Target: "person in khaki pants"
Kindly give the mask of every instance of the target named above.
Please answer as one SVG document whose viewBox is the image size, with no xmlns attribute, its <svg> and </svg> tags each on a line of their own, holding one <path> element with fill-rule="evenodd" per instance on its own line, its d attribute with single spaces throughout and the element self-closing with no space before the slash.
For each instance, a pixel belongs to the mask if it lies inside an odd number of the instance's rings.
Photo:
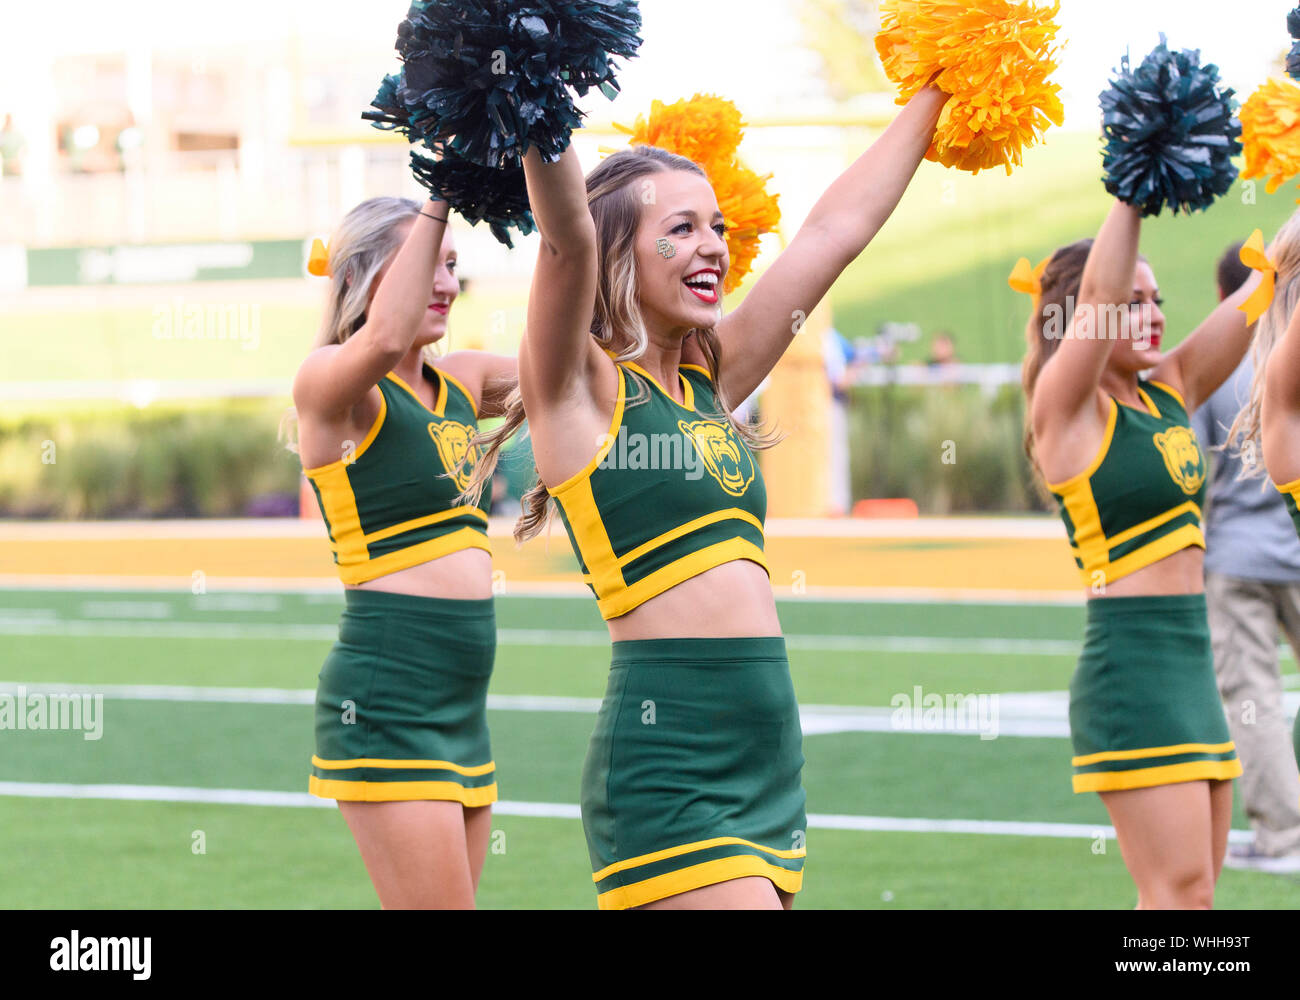
<svg viewBox="0 0 1300 1000">
<path fill-rule="evenodd" d="M 1219 450 L 1226 440 L 1227 430 L 1248 398 L 1254 367 L 1249 354 L 1237 370 L 1193 417 L 1193 428 L 1214 465 L 1206 527 L 1206 591 L 1215 668 L 1231 734 L 1244 769 L 1239 792 L 1254 831 L 1254 843 L 1229 847 L 1226 866 L 1284 873 L 1300 871 L 1300 773 L 1283 704 L 1278 649 L 1279 629 L 1285 633 L 1293 650 L 1300 654 L 1300 543 L 1281 496 L 1274 488 L 1261 489 L 1262 468 L 1255 457 L 1255 477 L 1241 480 L 1242 458 Z M 1226 298 L 1247 279 L 1249 271 L 1240 261 L 1238 243 L 1218 263 L 1219 298 Z"/>
</svg>

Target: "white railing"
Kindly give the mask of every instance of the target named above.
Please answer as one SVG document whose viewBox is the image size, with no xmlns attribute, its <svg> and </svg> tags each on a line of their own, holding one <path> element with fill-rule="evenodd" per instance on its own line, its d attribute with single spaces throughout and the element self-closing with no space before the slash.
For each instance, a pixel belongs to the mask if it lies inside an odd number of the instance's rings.
<svg viewBox="0 0 1300 1000">
<path fill-rule="evenodd" d="M 915 386 L 977 385 L 987 390 L 994 390 L 1007 385 L 1019 385 L 1021 381 L 1021 367 L 1017 364 L 957 364 L 941 366 L 915 365 L 875 365 L 861 372 L 855 380 L 855 385 L 878 386 L 896 385 Z"/>
</svg>

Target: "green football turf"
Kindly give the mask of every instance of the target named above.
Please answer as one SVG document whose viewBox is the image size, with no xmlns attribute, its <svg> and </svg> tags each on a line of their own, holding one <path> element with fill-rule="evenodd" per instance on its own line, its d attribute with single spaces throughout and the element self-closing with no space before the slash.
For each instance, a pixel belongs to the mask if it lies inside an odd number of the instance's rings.
<svg viewBox="0 0 1300 1000">
<path fill-rule="evenodd" d="M 885 322 L 915 322 L 926 338 L 903 349 L 904 361 L 925 358 L 930 334 L 943 329 L 953 332 L 959 359 L 971 363 L 1018 362 L 1023 355 L 1029 300 L 1008 288 L 1007 277 L 1019 256 L 1036 265 L 1056 248 L 1095 235 L 1112 203 L 1102 183 L 1099 139 L 1081 132 L 1049 132 L 1046 145 L 1026 151 L 1024 166 L 1009 178 L 999 171 L 968 175 L 924 162 L 902 202 L 880 235 L 846 272 L 832 291 L 836 326 L 849 337 L 870 336 Z M 1296 209 L 1294 184 L 1268 196 L 1262 183 L 1245 186 L 1240 181 L 1206 212 L 1144 220 L 1141 249 L 1151 264 L 1165 301 L 1169 348 L 1181 341 L 1216 306 L 1215 265 L 1227 246 L 1260 227 L 1268 240 Z"/>
<path fill-rule="evenodd" d="M 1080 824 L 1089 834 L 1064 838 L 811 829 L 803 908 L 1130 907 L 1134 892 L 1113 841 L 1098 855 L 1093 830 L 1109 824 L 1097 796 L 1070 793 L 1069 740 L 1064 738 L 886 732 L 807 734 L 804 777 L 810 814 L 938 820 L 982 820 Z M 335 809 L 0 796 L 0 907 L 371 907 L 376 903 L 354 844 Z M 341 605 L 336 595 L 259 594 L 191 596 L 187 593 L 0 590 L 0 681 L 9 683 L 154 684 L 311 690 Z M 1006 638 L 1077 642 L 1083 623 L 1079 607 L 785 601 L 780 604 L 798 696 L 804 705 L 883 706 L 898 692 L 981 693 L 1060 690 L 1067 686 L 1073 659 L 1060 653 L 961 653 L 961 642 Z M 304 793 L 312 744 L 311 705 L 149 700 L 109 697 L 103 704 L 103 739 L 86 741 L 79 732 L 0 732 L 0 781 L 60 784 L 131 784 Z M 502 635 L 492 693 L 600 698 L 609 656 L 598 617 L 585 599 L 501 597 L 497 612 Z M 580 823 L 571 819 L 498 815 L 493 822 L 499 854 L 490 854 L 478 902 L 486 908 L 592 907 L 594 899 Z M 593 715 L 590 711 L 524 711 L 493 708 L 488 714 L 503 801 L 574 805 Z M 1220 883 L 1218 906 L 1282 908 L 1300 903 L 1300 880 L 1228 871 Z M 830 637 L 869 644 L 891 635 L 955 642 L 951 652 L 819 651 L 809 647 Z M 296 628 L 307 638 L 238 638 L 238 630 Z M 178 629 L 225 627 L 230 638 L 177 637 Z M 202 830 L 207 853 L 192 853 L 193 835 Z"/>
<path fill-rule="evenodd" d="M 377 901 L 351 837 L 336 810 L 8 798 L 1 813 L 0 906 L 11 909 L 377 908 Z M 811 831 L 804 889 L 797 897 L 796 909 L 1124 909 L 1135 905 L 1136 895 L 1113 841 L 1104 854 L 1094 853 L 1092 840 L 891 833 Z M 596 901 L 579 821 L 506 816 L 493 818 L 493 839 L 501 853 L 488 853 L 476 902 L 481 909 L 593 909 Z M 1294 909 L 1300 887 L 1293 878 L 1228 870 L 1219 881 L 1215 904 L 1222 909 Z M 205 854 L 194 854 L 195 832 L 202 831 Z"/>
</svg>

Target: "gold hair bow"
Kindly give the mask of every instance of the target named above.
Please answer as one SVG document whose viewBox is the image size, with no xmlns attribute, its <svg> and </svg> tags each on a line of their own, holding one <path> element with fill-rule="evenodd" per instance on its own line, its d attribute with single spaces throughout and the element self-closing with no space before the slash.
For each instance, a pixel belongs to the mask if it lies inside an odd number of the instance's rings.
<svg viewBox="0 0 1300 1000">
<path fill-rule="evenodd" d="M 1243 246 L 1240 252 L 1240 259 L 1242 263 L 1254 270 L 1260 271 L 1263 276 L 1259 285 L 1246 301 L 1237 308 L 1246 313 L 1248 324 L 1254 324 L 1268 309 L 1272 303 L 1275 291 L 1276 268 L 1266 254 L 1262 231 L 1257 228 Z"/>
<path fill-rule="evenodd" d="M 313 241 L 306 269 L 313 275 L 318 276 L 330 276 L 331 272 L 329 266 L 329 253 L 326 244 L 318 238 Z"/>
<path fill-rule="evenodd" d="M 1009 286 L 1015 291 L 1031 296 L 1036 306 L 1042 292 L 1042 277 L 1053 258 L 1051 254 L 1035 267 L 1031 267 L 1030 261 L 1023 257 L 1019 259 L 1008 279 Z"/>
</svg>

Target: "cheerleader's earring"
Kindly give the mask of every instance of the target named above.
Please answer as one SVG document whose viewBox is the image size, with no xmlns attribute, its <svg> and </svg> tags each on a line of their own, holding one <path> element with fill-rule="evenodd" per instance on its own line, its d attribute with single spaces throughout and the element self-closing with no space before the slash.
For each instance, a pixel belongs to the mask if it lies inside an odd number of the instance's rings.
<svg viewBox="0 0 1300 1000">
<path fill-rule="evenodd" d="M 665 238 L 659 238 L 656 242 L 656 250 L 665 260 L 670 259 L 676 256 L 676 247 L 672 242 Z"/>
</svg>

